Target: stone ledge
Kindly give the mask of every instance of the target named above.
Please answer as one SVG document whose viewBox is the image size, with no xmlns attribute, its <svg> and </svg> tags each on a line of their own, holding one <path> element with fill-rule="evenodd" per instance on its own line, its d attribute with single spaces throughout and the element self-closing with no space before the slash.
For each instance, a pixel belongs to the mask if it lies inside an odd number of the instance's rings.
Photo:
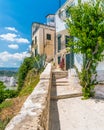
<svg viewBox="0 0 104 130">
<path fill-rule="evenodd" d="M 51 78 L 51 65 L 49 63 L 46 68 L 42 74 L 50 75 L 50 76 L 49 78 L 45 80 L 42 78 L 31 94 L 26 100 L 23 105 L 20 111 L 10 122 L 5 129 L 6 130 L 27 130 L 25 129 L 32 130 L 48 130 L 49 118 L 49 113 L 50 99 L 50 95 L 51 83 L 49 79 L 50 78 Z M 47 70 L 48 67 L 48 72 Z"/>
<path fill-rule="evenodd" d="M 78 97 L 82 96 L 82 93 L 73 93 L 64 95 L 53 96 L 52 95 L 51 100 L 56 100 L 69 98 Z"/>
<path fill-rule="evenodd" d="M 52 78 L 52 72 L 51 74 L 52 68 L 52 67 L 51 63 L 49 63 L 43 72 L 40 76 L 40 79 L 43 79 L 48 80 Z"/>
</svg>

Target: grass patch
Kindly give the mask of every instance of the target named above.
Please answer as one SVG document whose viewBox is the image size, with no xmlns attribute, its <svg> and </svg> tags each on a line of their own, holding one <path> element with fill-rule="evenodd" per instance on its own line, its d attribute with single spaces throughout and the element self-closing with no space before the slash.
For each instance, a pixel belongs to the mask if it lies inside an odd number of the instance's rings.
<svg viewBox="0 0 104 130">
<path fill-rule="evenodd" d="M 7 114 L 7 111 L 4 112 L 4 113 L 2 113 L 3 112 L 3 110 L 7 110 L 8 108 L 11 108 L 13 106 L 13 101 L 10 99 L 10 100 L 7 100 L 3 102 L 0 104 L 0 130 L 4 130 L 7 124 L 7 125 L 11 118 L 13 118 L 11 117 L 12 115 L 8 116 L 5 117 L 6 114 Z M 5 117 L 5 118 L 4 117 Z"/>
<path fill-rule="evenodd" d="M 17 114 L 20 110 L 27 97 L 29 96 L 34 89 L 35 87 L 38 83 L 40 79 L 38 78 L 40 78 L 40 74 L 35 72 L 36 71 L 32 70 L 30 71 L 29 71 L 27 76 L 24 82 L 24 85 L 18 96 L 18 97 L 8 100 L 6 100 L 0 104 L 0 130 L 5 130 L 5 128 L 8 123 L 11 119 L 13 117 L 16 115 L 17 115 Z"/>
<path fill-rule="evenodd" d="M 2 121 L 1 119 L 0 122 L 0 130 L 5 130 L 6 125 L 7 125 L 11 118 L 12 117 L 8 117 L 8 118 Z"/>
<path fill-rule="evenodd" d="M 25 88 L 24 86 L 20 93 L 19 96 L 25 96 L 31 94 L 31 93 L 34 89 L 34 88 L 38 83 L 40 79 L 39 78 L 40 76 L 39 75 L 33 79 L 31 83 L 30 82 L 28 86 L 28 83 L 26 86 L 25 84 Z"/>
<path fill-rule="evenodd" d="M 13 104 L 12 100 L 8 100 L 3 102 L 0 104 L 0 110 L 1 110 L 5 108 L 11 107 Z"/>
<path fill-rule="evenodd" d="M 0 104 L 0 130 L 5 130 L 5 128 L 8 123 L 12 118 L 13 117 L 16 115 L 17 115 L 17 114 L 20 110 L 27 97 L 28 96 L 21 96 L 23 97 L 19 97 L 13 98 L 9 100 L 5 101 Z"/>
</svg>

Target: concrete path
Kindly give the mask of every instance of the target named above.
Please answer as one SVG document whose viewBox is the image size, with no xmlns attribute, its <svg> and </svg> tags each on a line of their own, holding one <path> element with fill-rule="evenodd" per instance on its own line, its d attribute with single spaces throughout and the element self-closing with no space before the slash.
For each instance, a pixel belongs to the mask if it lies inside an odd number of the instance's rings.
<svg viewBox="0 0 104 130">
<path fill-rule="evenodd" d="M 104 130 L 104 100 L 88 99 L 90 100 L 81 100 L 81 97 L 76 97 L 78 98 L 73 98 L 63 99 L 56 101 L 51 101 L 51 122 L 50 129 L 48 130 Z"/>
<path fill-rule="evenodd" d="M 49 130 L 104 130 L 104 100 L 102 99 L 92 99 L 84 100 L 80 99 L 83 97 L 73 97 L 75 98 L 70 98 L 54 100 L 51 100 L 50 109 L 50 126 Z M 72 93 L 81 92 L 81 86 L 79 85 L 79 81 L 75 73 L 72 72 L 69 76 L 69 77 L 64 78 L 64 80 L 69 80 L 69 86 L 66 85 L 66 87 L 64 86 L 59 86 L 57 84 L 55 89 L 53 86 L 51 95 L 52 97 L 55 93 L 56 96 L 66 94 L 66 95 Z M 99 89 L 100 95 L 102 90 L 100 91 Z M 104 87 L 103 85 L 103 89 L 104 91 Z M 56 94 L 55 92 L 56 89 Z M 61 80 L 63 80 L 62 78 Z"/>
</svg>

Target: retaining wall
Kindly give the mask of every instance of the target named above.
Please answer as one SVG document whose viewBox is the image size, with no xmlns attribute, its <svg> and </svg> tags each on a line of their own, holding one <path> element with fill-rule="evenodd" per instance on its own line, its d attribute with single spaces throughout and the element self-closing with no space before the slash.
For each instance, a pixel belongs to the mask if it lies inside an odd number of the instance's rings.
<svg viewBox="0 0 104 130">
<path fill-rule="evenodd" d="M 20 111 L 10 122 L 7 126 L 5 130 L 48 130 L 49 120 L 49 114 L 50 98 L 51 81 L 52 75 L 52 68 L 50 62 L 46 67 L 44 71 L 40 76 L 40 81 L 37 86 L 36 86 L 34 90 L 24 103 L 23 106 Z"/>
</svg>

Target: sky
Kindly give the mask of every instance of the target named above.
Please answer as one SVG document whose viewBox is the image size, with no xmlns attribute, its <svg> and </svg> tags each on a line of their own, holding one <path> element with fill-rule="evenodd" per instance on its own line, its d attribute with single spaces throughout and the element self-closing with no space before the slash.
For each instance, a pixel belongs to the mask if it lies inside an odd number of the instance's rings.
<svg viewBox="0 0 104 130">
<path fill-rule="evenodd" d="M 44 17 L 48 14 L 53 14 L 58 10 L 59 6 L 59 2 L 60 0 L 19 0 L 0 0 L 0 67 L 19 67 L 25 57 L 27 57 L 30 55 L 29 53 L 31 46 L 31 27 L 33 22 L 46 23 L 46 18 Z M 65 1 L 67 0 L 61 0 L 61 6 Z"/>
</svg>

